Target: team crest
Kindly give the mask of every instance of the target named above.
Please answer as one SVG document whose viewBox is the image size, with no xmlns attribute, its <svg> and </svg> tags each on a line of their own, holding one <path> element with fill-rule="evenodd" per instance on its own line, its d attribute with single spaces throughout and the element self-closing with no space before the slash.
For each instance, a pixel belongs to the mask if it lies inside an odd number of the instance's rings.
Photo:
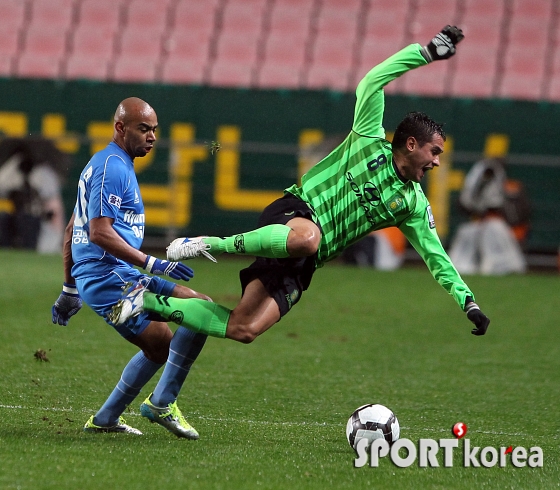
<svg viewBox="0 0 560 490">
<path fill-rule="evenodd" d="M 242 235 L 237 235 L 234 240 L 234 246 L 237 252 L 240 253 L 245 253 L 244 236 Z"/>
<path fill-rule="evenodd" d="M 294 289 L 291 293 L 286 295 L 286 297 L 288 304 L 289 309 L 298 301 L 300 294 L 298 289 Z"/>
<path fill-rule="evenodd" d="M 184 318 L 184 314 L 180 311 L 179 310 L 175 310 L 169 317 L 169 320 L 177 324 L 181 324 L 182 323 Z"/>
<path fill-rule="evenodd" d="M 390 199 L 387 203 L 388 208 L 391 213 L 395 213 L 401 210 L 405 207 L 405 201 L 403 197 L 397 194 L 390 198 Z"/>
</svg>

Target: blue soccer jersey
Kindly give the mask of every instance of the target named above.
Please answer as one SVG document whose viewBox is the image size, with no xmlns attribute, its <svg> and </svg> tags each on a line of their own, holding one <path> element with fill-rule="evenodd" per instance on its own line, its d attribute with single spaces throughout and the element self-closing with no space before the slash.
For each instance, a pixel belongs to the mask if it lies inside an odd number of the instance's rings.
<svg viewBox="0 0 560 490">
<path fill-rule="evenodd" d="M 116 264 L 125 265 L 123 261 L 111 255 L 90 240 L 90 221 L 95 218 L 106 217 L 114 219 L 113 228 L 132 247 L 139 249 L 143 241 L 145 222 L 144 208 L 132 160 L 128 154 L 112 141 L 106 148 L 96 153 L 82 171 L 78 184 L 77 200 L 74 211 L 75 217 L 73 226 L 72 247 L 72 256 L 74 263 L 71 274 L 76 278 L 107 274 L 112 271 Z"/>
</svg>

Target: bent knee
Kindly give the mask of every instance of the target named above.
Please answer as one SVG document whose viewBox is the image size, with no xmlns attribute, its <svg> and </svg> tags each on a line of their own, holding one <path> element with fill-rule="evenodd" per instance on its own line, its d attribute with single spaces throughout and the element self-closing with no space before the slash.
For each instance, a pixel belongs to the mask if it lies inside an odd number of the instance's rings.
<svg viewBox="0 0 560 490">
<path fill-rule="evenodd" d="M 316 253 L 319 247 L 320 240 L 321 238 L 320 234 L 314 233 L 309 231 L 303 238 L 302 246 L 302 250 L 304 251 L 306 255 L 312 255 Z"/>
<path fill-rule="evenodd" d="M 167 349 L 163 348 L 159 348 L 155 348 L 145 349 L 143 351 L 146 358 L 153 362 L 157 364 L 163 364 L 167 361 L 169 354 L 169 346 Z"/>
<path fill-rule="evenodd" d="M 254 326 L 248 325 L 239 325 L 232 328 L 230 324 L 226 332 L 226 337 L 239 342 L 246 344 L 252 343 L 259 335 L 259 331 Z"/>
<path fill-rule="evenodd" d="M 307 228 L 305 229 L 301 229 L 296 232 L 293 237 L 288 243 L 288 251 L 294 256 L 313 256 L 318 250 L 321 238 L 320 232 L 312 228 Z"/>
</svg>

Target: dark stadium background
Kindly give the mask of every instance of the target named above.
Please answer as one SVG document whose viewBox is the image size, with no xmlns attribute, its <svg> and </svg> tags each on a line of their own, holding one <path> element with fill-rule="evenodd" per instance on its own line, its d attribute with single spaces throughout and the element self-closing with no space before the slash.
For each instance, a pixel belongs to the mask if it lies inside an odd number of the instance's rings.
<svg viewBox="0 0 560 490">
<path fill-rule="evenodd" d="M 160 246 L 174 233 L 225 234 L 252 226 L 261 207 L 299 177 L 306 134 L 314 141 L 348 131 L 352 120 L 355 85 L 370 67 L 410 42 L 425 43 L 447 23 L 462 26 L 466 36 L 453 60 L 408 73 L 387 87 L 386 130 L 391 131 L 408 110 L 423 110 L 444 124 L 452 142 L 438 186 L 444 191 L 434 204 L 439 233 L 447 244 L 458 223 L 466 219 L 457 206 L 457 192 L 465 172 L 477 160 L 488 154 L 506 157 L 509 175 L 525 184 L 532 206 L 531 226 L 525 248 L 531 263 L 553 265 L 560 241 L 560 221 L 555 218 L 560 201 L 560 156 L 557 149 L 560 123 L 560 55 L 558 30 L 560 1 L 556 0 L 163 0 L 0 0 L 2 23 L 0 31 L 0 130 L 8 136 L 42 135 L 52 138 L 73 159 L 64 184 L 65 212 L 71 213 L 77 175 L 95 148 L 111 138 L 110 121 L 115 107 L 123 97 L 138 95 L 154 106 L 160 119 L 159 149 L 138 176 L 145 191 L 148 226 L 147 245 Z M 240 133 L 236 144 L 220 156 L 209 153 L 208 145 L 219 137 L 221 128 L 233 127 Z M 175 174 L 171 166 L 176 153 L 170 149 L 191 149 L 192 165 Z M 175 125 L 190 125 L 192 138 L 181 142 L 172 135 Z M 496 150 L 487 144 L 493 134 L 505 138 L 506 147 Z M 234 167 L 236 181 L 230 185 L 218 179 Z"/>
</svg>

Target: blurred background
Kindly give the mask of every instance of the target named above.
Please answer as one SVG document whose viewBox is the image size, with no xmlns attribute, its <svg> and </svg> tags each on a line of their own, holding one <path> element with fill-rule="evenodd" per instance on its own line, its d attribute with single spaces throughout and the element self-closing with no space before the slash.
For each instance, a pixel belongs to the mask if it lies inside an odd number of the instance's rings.
<svg viewBox="0 0 560 490">
<path fill-rule="evenodd" d="M 387 86 L 384 124 L 389 136 L 406 112 L 419 109 L 445 125 L 448 140 L 442 166 L 423 181 L 443 243 L 449 247 L 459 227 L 474 218 L 458 199 L 469 170 L 482 159 L 497 159 L 504 166 L 507 182 L 523 192 L 523 231 L 515 236 L 529 267 L 558 268 L 560 189 L 560 0 L 0 0 L 0 246 L 34 248 L 45 253 L 58 253 L 61 227 L 73 210 L 78 175 L 92 154 L 105 146 L 112 136 L 112 115 L 123 97 L 139 96 L 155 107 L 159 120 L 157 151 L 135 162 L 146 208 L 147 247 L 164 247 L 175 235 L 228 234 L 255 227 L 258 213 L 343 138 L 351 128 L 357 83 L 374 65 L 413 41 L 424 45 L 447 24 L 460 25 L 466 36 L 454 58 L 412 71 Z M 415 252 L 405 248 L 404 260 L 416 260 Z M 219 152 L 211 151 L 215 141 L 222 146 Z"/>
</svg>

